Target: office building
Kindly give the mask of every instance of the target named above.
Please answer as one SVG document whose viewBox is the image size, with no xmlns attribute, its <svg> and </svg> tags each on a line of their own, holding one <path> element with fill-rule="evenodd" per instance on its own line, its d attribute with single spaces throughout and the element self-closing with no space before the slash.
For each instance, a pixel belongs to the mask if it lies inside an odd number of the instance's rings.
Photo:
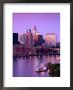
<svg viewBox="0 0 73 90">
<path fill-rule="evenodd" d="M 25 45 L 25 50 L 26 54 L 27 54 L 32 52 L 33 44 L 33 36 L 30 29 L 26 31 L 28 32 L 25 33 L 25 42 L 24 47 Z"/>
<path fill-rule="evenodd" d="M 25 44 L 25 39 L 26 35 L 24 33 L 20 33 L 19 36 L 19 41 L 21 44 Z"/>
<path fill-rule="evenodd" d="M 46 33 L 45 40 L 45 41 L 48 46 L 52 45 L 56 46 L 56 34 L 54 33 Z"/>
<path fill-rule="evenodd" d="M 38 38 L 38 43 L 40 47 L 44 42 L 43 36 L 41 35 L 39 35 Z"/>
<path fill-rule="evenodd" d="M 18 44 L 18 33 L 13 33 L 13 44 Z"/>
</svg>

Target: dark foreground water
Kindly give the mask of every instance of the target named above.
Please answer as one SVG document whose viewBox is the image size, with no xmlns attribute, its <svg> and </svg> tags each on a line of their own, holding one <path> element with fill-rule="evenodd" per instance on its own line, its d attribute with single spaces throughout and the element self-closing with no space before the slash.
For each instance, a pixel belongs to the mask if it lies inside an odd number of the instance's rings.
<svg viewBox="0 0 73 90">
<path fill-rule="evenodd" d="M 37 67 L 43 64 L 44 63 L 45 63 L 49 62 L 53 64 L 58 63 L 60 63 L 60 56 L 48 56 L 50 55 L 46 56 L 38 57 L 36 56 L 28 58 L 22 58 L 24 57 L 18 58 L 13 58 L 13 76 L 16 77 L 48 77 L 49 76 L 48 72 L 44 72 L 38 73 L 36 71 Z"/>
</svg>

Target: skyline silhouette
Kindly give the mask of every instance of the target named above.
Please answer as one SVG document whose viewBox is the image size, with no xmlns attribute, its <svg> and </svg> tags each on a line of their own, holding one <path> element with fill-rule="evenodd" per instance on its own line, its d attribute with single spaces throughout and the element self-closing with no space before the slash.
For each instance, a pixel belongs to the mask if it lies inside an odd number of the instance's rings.
<svg viewBox="0 0 73 90">
<path fill-rule="evenodd" d="M 61 42 L 60 41 L 60 13 L 13 13 L 13 32 L 16 33 L 24 33 L 28 30 L 26 29 L 31 29 L 31 32 L 34 28 L 35 25 L 36 27 L 36 29 L 41 35 L 45 36 L 46 33 L 55 33 L 57 36 L 57 41 Z"/>
</svg>

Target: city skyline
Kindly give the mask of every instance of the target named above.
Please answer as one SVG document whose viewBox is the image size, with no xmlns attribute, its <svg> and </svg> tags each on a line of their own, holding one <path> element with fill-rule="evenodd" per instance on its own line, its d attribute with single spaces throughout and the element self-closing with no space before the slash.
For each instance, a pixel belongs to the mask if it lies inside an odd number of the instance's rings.
<svg viewBox="0 0 73 90">
<path fill-rule="evenodd" d="M 57 36 L 57 41 L 60 42 L 60 14 L 58 13 L 13 13 L 13 32 L 16 33 L 24 33 L 28 30 L 26 29 L 31 29 L 31 32 L 34 28 L 35 25 L 37 30 L 41 35 L 45 36 L 47 32 L 48 33 L 55 33 Z"/>
</svg>

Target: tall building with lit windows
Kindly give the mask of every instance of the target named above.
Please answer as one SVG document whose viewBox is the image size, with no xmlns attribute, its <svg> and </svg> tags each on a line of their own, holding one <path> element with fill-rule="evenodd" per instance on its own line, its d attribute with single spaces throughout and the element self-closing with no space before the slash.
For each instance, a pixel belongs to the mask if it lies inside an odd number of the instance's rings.
<svg viewBox="0 0 73 90">
<path fill-rule="evenodd" d="M 28 32 L 25 33 L 25 47 L 30 48 L 33 46 L 33 37 L 30 29 L 26 31 Z"/>
<path fill-rule="evenodd" d="M 38 40 L 39 31 L 38 33 L 37 30 L 36 26 L 34 26 L 33 30 L 32 34 L 33 32 L 33 40 Z"/>
<path fill-rule="evenodd" d="M 38 46 L 38 42 L 40 33 L 38 32 L 37 31 L 36 24 L 33 29 L 32 36 L 33 34 L 33 44 L 34 46 Z"/>
<path fill-rule="evenodd" d="M 23 33 L 19 33 L 18 38 L 18 42 L 19 40 L 20 44 L 25 44 L 25 34 Z"/>
<path fill-rule="evenodd" d="M 56 38 L 57 38 L 55 33 L 46 33 L 45 37 L 45 41 L 48 46 L 52 45 L 56 45 Z"/>
<path fill-rule="evenodd" d="M 24 43 L 25 48 L 25 52 L 28 53 L 32 51 L 33 45 L 33 36 L 30 29 L 26 31 L 28 32 L 25 33 L 25 45 Z"/>
</svg>

